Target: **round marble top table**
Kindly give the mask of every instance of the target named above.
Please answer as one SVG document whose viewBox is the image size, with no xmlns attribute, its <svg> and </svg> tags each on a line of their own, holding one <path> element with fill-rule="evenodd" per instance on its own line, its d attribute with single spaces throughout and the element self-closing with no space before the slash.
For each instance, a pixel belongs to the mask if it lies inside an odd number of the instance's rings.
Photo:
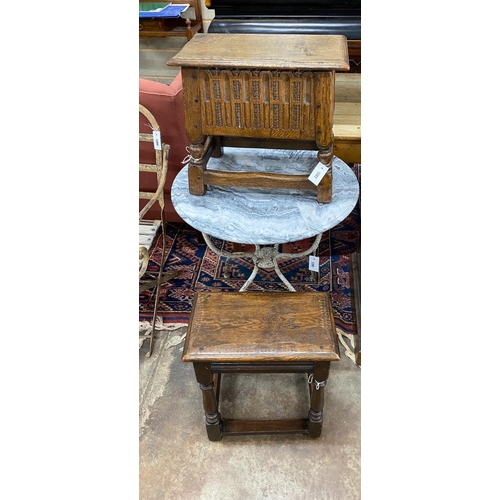
<svg viewBox="0 0 500 500">
<path fill-rule="evenodd" d="M 338 158 L 334 157 L 332 171 L 333 197 L 330 203 L 325 204 L 317 202 L 315 191 L 282 190 L 257 188 L 207 186 L 205 195 L 200 196 L 190 195 L 188 188 L 188 166 L 184 167 L 177 175 L 172 185 L 171 194 L 172 203 L 179 216 L 195 229 L 219 239 L 243 244 L 271 245 L 298 241 L 325 232 L 344 220 L 355 207 L 359 194 L 359 186 L 356 176 L 348 165 Z M 221 158 L 210 158 L 206 168 L 229 171 L 255 171 L 294 174 L 310 174 L 318 162 L 317 151 L 272 150 L 249 148 L 225 148 Z"/>
</svg>

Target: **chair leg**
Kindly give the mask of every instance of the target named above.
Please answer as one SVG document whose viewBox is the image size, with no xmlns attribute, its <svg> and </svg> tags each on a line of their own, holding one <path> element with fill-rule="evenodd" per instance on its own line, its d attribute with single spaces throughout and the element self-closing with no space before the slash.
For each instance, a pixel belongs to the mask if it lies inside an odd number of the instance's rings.
<svg viewBox="0 0 500 500">
<path fill-rule="evenodd" d="M 153 290 L 153 294 L 156 293 L 155 297 L 155 301 L 153 315 L 151 336 L 149 349 L 145 356 L 149 358 L 151 355 L 153 350 L 155 329 L 160 293 L 160 289 L 162 282 L 163 270 L 165 257 L 166 245 L 166 237 L 164 223 L 164 212 L 162 207 L 161 214 L 161 225 L 162 237 L 163 241 L 162 254 L 160 262 L 160 268 L 155 289 Z"/>
<path fill-rule="evenodd" d="M 202 232 L 196 229 L 195 230 L 196 236 L 198 245 L 205 245 L 206 243 L 202 234 Z"/>
</svg>

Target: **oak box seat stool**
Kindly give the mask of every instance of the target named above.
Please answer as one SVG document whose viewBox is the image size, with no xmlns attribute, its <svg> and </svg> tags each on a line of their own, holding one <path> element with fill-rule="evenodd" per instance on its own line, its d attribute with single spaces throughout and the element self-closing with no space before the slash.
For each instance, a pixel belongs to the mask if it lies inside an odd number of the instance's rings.
<svg viewBox="0 0 500 500">
<path fill-rule="evenodd" d="M 202 391 L 207 433 L 210 441 L 220 441 L 224 435 L 237 434 L 302 433 L 317 439 L 321 434 L 323 422 L 324 390 L 329 373 L 330 362 L 340 359 L 331 299 L 328 292 L 196 292 L 194 299 L 181 361 L 193 363 L 196 378 Z M 267 420 L 224 419 L 219 412 L 219 396 L 222 373 L 253 373 L 305 373 L 309 375 L 310 406 L 307 418 Z"/>
</svg>

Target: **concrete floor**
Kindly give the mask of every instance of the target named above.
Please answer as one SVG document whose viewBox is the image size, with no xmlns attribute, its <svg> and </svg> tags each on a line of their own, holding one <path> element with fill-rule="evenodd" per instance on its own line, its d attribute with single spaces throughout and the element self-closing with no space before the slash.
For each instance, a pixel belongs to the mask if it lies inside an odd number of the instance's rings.
<svg viewBox="0 0 500 500">
<path fill-rule="evenodd" d="M 186 327 L 169 332 L 160 330 L 151 359 L 144 356 L 149 340 L 145 341 L 139 352 L 140 378 L 140 500 L 174 499 L 187 500 L 227 499 L 234 500 L 272 499 L 281 500 L 360 500 L 360 391 L 361 369 L 345 357 L 342 345 L 342 360 L 331 364 L 330 377 L 326 387 L 323 432 L 319 439 L 312 439 L 302 435 L 226 436 L 219 442 L 210 442 L 206 436 L 201 392 L 196 382 L 192 365 L 181 361 L 183 342 Z M 306 417 L 308 408 L 306 374 L 225 374 L 222 378 L 220 411 L 223 417 L 255 418 Z"/>
</svg>

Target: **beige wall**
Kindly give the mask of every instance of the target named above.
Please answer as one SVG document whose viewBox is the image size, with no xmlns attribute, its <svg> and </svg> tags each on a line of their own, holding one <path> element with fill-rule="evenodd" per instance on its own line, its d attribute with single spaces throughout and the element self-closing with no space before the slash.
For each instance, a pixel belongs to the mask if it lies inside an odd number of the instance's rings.
<svg viewBox="0 0 500 500">
<path fill-rule="evenodd" d="M 203 26 L 204 32 L 206 32 L 214 16 L 214 10 L 212 9 L 208 9 L 205 5 L 205 1 L 203 0 L 199 0 L 200 2 L 202 14 Z"/>
<path fill-rule="evenodd" d="M 187 43 L 187 39 L 183 37 L 162 37 L 164 38 L 139 39 L 139 77 L 162 83 L 170 84 L 181 69 L 177 67 L 167 66 L 167 61 L 172 57 Z M 204 0 L 198 0 L 200 3 L 204 32 L 206 32 L 214 16 L 214 10 L 206 8 Z M 194 19 L 194 9 L 188 9 L 188 17 Z"/>
</svg>

